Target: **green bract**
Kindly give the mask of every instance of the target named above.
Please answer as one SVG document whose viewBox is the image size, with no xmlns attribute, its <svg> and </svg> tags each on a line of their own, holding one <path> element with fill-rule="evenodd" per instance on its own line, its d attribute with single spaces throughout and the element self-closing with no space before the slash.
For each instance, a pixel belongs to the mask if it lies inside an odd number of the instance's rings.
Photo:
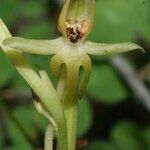
<svg viewBox="0 0 150 150">
<path fill-rule="evenodd" d="M 56 39 L 50 40 L 40 40 L 26 39 L 18 37 L 12 37 L 2 20 L 0 20 L 0 45 L 5 53 L 11 61 L 21 75 L 27 82 L 30 86 L 33 91 L 34 104 L 38 111 L 42 114 L 49 120 L 50 124 L 47 129 L 46 134 L 45 148 L 46 150 L 50 147 L 52 147 L 52 145 L 47 146 L 48 140 L 53 138 L 53 128 L 57 138 L 57 150 L 75 150 L 76 126 L 76 120 L 77 116 L 76 111 L 76 107 L 77 99 L 83 97 L 90 76 L 91 68 L 91 60 L 89 55 L 105 55 L 124 52 L 136 49 L 144 50 L 139 45 L 132 43 L 118 43 L 114 44 L 96 43 L 86 40 L 87 35 L 89 34 L 93 25 L 94 20 L 95 0 L 66 0 L 63 8 L 59 18 L 58 25 L 59 30 L 62 34 L 62 36 Z M 27 53 L 39 55 L 54 55 L 50 61 L 50 65 L 53 72 L 58 78 L 58 83 L 56 87 L 53 86 L 46 71 L 44 70 L 35 71 L 23 56 L 23 53 Z M 81 67 L 83 71 L 80 78 Z"/>
</svg>

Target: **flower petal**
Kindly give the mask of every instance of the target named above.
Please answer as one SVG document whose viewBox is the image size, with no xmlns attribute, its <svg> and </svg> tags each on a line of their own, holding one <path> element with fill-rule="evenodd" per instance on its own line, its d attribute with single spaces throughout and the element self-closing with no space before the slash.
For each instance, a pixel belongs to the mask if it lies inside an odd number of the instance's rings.
<svg viewBox="0 0 150 150">
<path fill-rule="evenodd" d="M 91 74 L 92 64 L 90 57 L 86 54 L 85 55 L 84 54 L 80 60 L 81 61 L 80 64 L 83 69 L 83 72 L 81 80 L 79 83 L 79 86 L 78 93 L 79 91 L 78 95 L 80 99 L 84 96 L 87 85 Z"/>
<path fill-rule="evenodd" d="M 56 53 L 62 48 L 64 44 L 62 43 L 64 43 L 62 37 L 52 40 L 38 40 L 28 39 L 17 37 L 11 37 L 4 40 L 3 44 L 8 47 L 19 50 L 20 51 L 32 54 L 47 55 L 55 54 Z"/>
<path fill-rule="evenodd" d="M 95 55 L 108 55 L 117 53 L 121 53 L 137 49 L 142 50 L 140 51 L 144 52 L 144 49 L 140 46 L 134 43 L 114 43 L 116 44 L 107 43 L 109 44 L 105 43 L 96 43 L 88 41 L 86 43 L 85 41 L 84 49 L 88 54 Z"/>
</svg>

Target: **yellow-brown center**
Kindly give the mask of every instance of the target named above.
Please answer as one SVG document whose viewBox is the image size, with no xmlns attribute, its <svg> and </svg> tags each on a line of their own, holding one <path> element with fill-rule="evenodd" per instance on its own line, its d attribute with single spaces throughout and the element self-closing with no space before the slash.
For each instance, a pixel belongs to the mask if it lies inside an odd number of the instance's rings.
<svg viewBox="0 0 150 150">
<path fill-rule="evenodd" d="M 80 40 L 81 40 L 83 36 L 87 33 L 88 29 L 88 23 L 85 21 L 81 21 L 80 23 L 77 21 L 74 22 L 76 23 L 71 23 L 70 19 L 69 21 L 68 19 L 65 24 L 66 26 L 66 33 L 67 37 L 71 43 L 76 43 Z"/>
</svg>

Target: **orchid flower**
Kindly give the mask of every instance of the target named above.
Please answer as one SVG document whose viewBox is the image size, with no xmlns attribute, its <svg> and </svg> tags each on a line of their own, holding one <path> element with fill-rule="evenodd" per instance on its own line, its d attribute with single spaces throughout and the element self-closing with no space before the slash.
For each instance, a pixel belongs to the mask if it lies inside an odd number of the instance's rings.
<svg viewBox="0 0 150 150">
<path fill-rule="evenodd" d="M 0 45 L 6 54 L 15 66 L 21 75 L 29 84 L 33 91 L 34 104 L 38 111 L 42 114 L 48 119 L 50 123 L 49 127 L 46 133 L 46 137 L 49 137 L 47 132 L 50 130 L 51 134 L 53 130 L 49 129 L 52 125 L 57 138 L 57 150 L 75 150 L 76 126 L 76 119 L 77 115 L 76 111 L 77 100 L 83 97 L 90 76 L 92 65 L 91 60 L 89 55 L 108 55 L 117 53 L 121 53 L 137 49 L 144 51 L 143 48 L 136 44 L 132 43 L 118 43 L 114 44 L 102 43 L 97 43 L 89 41 L 86 39 L 92 29 L 94 23 L 95 13 L 95 0 L 66 0 L 66 1 L 59 17 L 58 24 L 58 30 L 61 32 L 62 36 L 52 40 L 45 40 L 27 39 L 19 37 L 12 37 L 2 20 L 0 20 Z M 23 53 L 26 53 L 38 55 L 53 55 L 50 61 L 50 67 L 52 71 L 58 78 L 58 82 L 55 88 L 48 76 L 47 72 L 43 70 L 35 71 L 23 56 Z M 81 69 L 83 69 L 82 76 L 81 75 Z M 45 148 L 46 150 L 49 148 Z"/>
</svg>

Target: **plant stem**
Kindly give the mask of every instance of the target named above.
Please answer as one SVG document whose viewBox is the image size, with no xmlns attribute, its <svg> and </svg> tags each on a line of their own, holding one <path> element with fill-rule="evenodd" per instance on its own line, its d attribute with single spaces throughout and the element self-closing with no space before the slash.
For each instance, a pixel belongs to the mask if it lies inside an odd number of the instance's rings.
<svg viewBox="0 0 150 150">
<path fill-rule="evenodd" d="M 76 136 L 77 120 L 77 102 L 76 104 L 70 107 L 65 109 L 65 113 L 67 124 L 67 129 L 68 145 L 68 150 L 75 150 L 76 144 Z"/>
<path fill-rule="evenodd" d="M 54 132 L 53 126 L 49 125 L 48 126 L 45 133 L 45 141 L 43 142 L 45 142 L 44 146 L 45 144 L 44 150 L 53 150 L 53 130 Z"/>
<path fill-rule="evenodd" d="M 76 103 L 68 107 L 65 107 L 64 105 L 64 110 L 66 121 L 67 128 L 67 132 L 65 134 L 67 135 L 68 145 L 67 143 L 68 149 L 66 150 L 75 150 L 76 142 L 76 132 L 77 116 L 77 103 Z M 66 84 L 67 72 L 65 64 L 64 66 L 63 64 L 62 68 L 59 78 L 57 86 L 57 93 L 59 97 L 62 101 L 62 104 L 64 100 L 65 101 L 63 98 L 65 89 L 66 88 Z M 60 150 L 62 150 L 61 148 Z"/>
<path fill-rule="evenodd" d="M 61 121 L 60 124 L 58 128 L 59 129 L 56 133 L 57 141 L 57 150 L 68 150 L 67 134 L 66 130 L 64 130 L 64 127 Z"/>
</svg>

